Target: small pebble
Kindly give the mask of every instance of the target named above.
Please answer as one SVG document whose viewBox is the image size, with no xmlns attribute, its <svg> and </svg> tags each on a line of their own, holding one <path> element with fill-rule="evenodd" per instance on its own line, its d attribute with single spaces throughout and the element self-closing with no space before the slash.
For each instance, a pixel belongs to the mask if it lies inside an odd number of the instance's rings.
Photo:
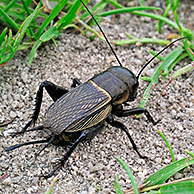
<svg viewBox="0 0 194 194">
<path fill-rule="evenodd" d="M 10 118 L 13 119 L 17 116 L 15 112 L 11 111 L 10 114 Z"/>
<path fill-rule="evenodd" d="M 183 178 L 183 174 L 178 172 L 174 175 L 175 179 L 179 179 Z"/>
<path fill-rule="evenodd" d="M 21 77 L 24 83 L 27 83 L 28 81 L 28 74 L 26 72 L 22 72 L 21 75 Z"/>
<path fill-rule="evenodd" d="M 3 180 L 3 184 L 7 186 L 11 186 L 12 182 L 11 178 L 9 177 Z"/>
</svg>

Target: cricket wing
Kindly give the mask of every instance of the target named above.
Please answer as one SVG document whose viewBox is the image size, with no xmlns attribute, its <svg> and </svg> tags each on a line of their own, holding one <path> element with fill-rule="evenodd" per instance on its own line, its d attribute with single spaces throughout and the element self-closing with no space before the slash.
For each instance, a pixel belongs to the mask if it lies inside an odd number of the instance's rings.
<svg viewBox="0 0 194 194">
<path fill-rule="evenodd" d="M 50 128 L 55 135 L 62 133 L 63 131 L 68 132 L 74 132 L 83 130 L 94 126 L 106 118 L 110 114 L 112 106 L 110 105 L 111 97 L 108 93 L 97 85 L 93 81 L 89 81 L 80 85 L 64 95 L 51 105 L 45 115 L 44 122 L 44 128 Z"/>
</svg>

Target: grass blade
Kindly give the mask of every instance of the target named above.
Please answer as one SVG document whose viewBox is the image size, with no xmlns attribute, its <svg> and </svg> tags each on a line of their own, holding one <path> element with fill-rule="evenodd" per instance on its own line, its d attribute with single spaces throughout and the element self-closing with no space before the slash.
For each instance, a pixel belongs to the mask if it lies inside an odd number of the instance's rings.
<svg viewBox="0 0 194 194">
<path fill-rule="evenodd" d="M 174 183 L 167 185 L 161 187 L 161 193 L 164 194 L 162 193 L 166 194 L 164 193 L 168 194 L 166 193 L 171 194 L 193 194 L 194 192 L 194 177 L 193 180 L 189 180 L 183 181 L 176 183 Z"/>
<path fill-rule="evenodd" d="M 194 157 L 194 153 L 191 152 L 187 150 L 184 151 L 187 153 L 192 157 Z"/>
<path fill-rule="evenodd" d="M 28 65 L 30 65 L 34 57 L 37 50 L 42 43 L 40 40 L 37 40 L 34 44 L 30 52 L 29 61 L 28 60 Z"/>
<path fill-rule="evenodd" d="M 37 37 L 39 38 L 43 32 L 50 23 L 59 13 L 67 3 L 68 0 L 63 0 L 59 2 L 52 11 L 49 16 L 45 19 L 40 28 L 36 34 Z"/>
<path fill-rule="evenodd" d="M 152 50 L 148 51 L 154 56 L 157 55 L 157 52 L 156 52 Z M 165 60 L 162 56 L 158 55 L 157 57 L 160 61 L 164 61 Z"/>
<path fill-rule="evenodd" d="M 54 26 L 50 28 L 38 39 L 42 42 L 44 42 L 48 41 L 53 38 L 57 37 L 60 33 L 57 29 L 56 26 Z"/>
<path fill-rule="evenodd" d="M 14 5 L 17 0 L 13 0 L 11 1 L 10 1 L 4 9 L 5 13 L 6 12 Z"/>
<path fill-rule="evenodd" d="M 77 0 L 73 5 L 66 15 L 61 18 L 57 24 L 57 28 L 60 30 L 64 29 L 62 28 L 64 27 L 71 23 L 72 23 L 72 22 L 78 13 L 77 12 L 79 8 L 81 5 L 81 1 L 79 0 Z"/>
<path fill-rule="evenodd" d="M 175 23 L 171 20 L 165 17 L 151 13 L 140 11 L 134 11 L 130 13 L 141 16 L 149 17 L 153 19 L 160 20 L 165 23 L 173 27 L 174 29 L 179 30 L 179 28 L 176 23 Z"/>
<path fill-rule="evenodd" d="M 31 14 L 27 6 L 25 1 L 23 0 L 21 0 L 21 1 L 23 5 L 23 7 L 27 14 L 30 15 Z"/>
<path fill-rule="evenodd" d="M 9 18 L 9 14 L 8 16 L 7 14 L 0 6 L 0 15 L 2 15 L 5 20 L 7 24 L 7 26 L 9 26 L 13 28 L 14 29 L 18 30 L 19 29 L 19 25 L 10 17 Z"/>
<path fill-rule="evenodd" d="M 140 6 L 144 6 L 144 0 L 139 0 L 139 2 Z"/>
<path fill-rule="evenodd" d="M 92 7 L 90 11 L 92 12 L 90 13 L 95 13 L 95 15 L 94 16 L 103 10 L 104 8 L 107 4 L 107 2 L 103 1 L 100 2 Z M 80 20 L 83 20 L 89 16 L 91 15 L 87 12 L 83 14 L 80 18 Z"/>
<path fill-rule="evenodd" d="M 172 72 L 172 70 L 177 63 L 189 55 L 185 52 L 182 52 L 171 64 L 168 68 L 169 73 L 171 70 Z"/>
<path fill-rule="evenodd" d="M 13 45 L 13 48 L 16 50 L 19 46 L 19 45 L 21 42 L 23 38 L 23 37 L 32 21 L 37 15 L 39 11 L 41 6 L 39 5 L 41 4 L 39 4 L 31 15 L 26 18 L 26 19 L 22 24 L 17 33 L 15 37 L 16 37 L 15 41 Z"/>
<path fill-rule="evenodd" d="M 188 157 L 175 162 L 163 168 L 152 175 L 147 179 L 145 181 L 146 186 L 158 185 L 161 184 L 177 172 L 186 167 L 194 164 L 194 158 L 192 157 Z"/>
<path fill-rule="evenodd" d="M 194 68 L 194 61 L 191 62 L 191 63 L 187 65 L 182 68 L 181 68 L 174 73 L 173 72 L 172 79 L 174 79 L 183 74 L 188 72 L 189 71 L 193 70 Z"/>
<path fill-rule="evenodd" d="M 179 22 L 178 17 L 176 10 L 174 10 L 174 16 L 177 26 L 179 27 L 179 31 L 181 31 L 182 28 Z"/>
<path fill-rule="evenodd" d="M 156 7 L 149 7 L 143 6 L 145 7 L 125 7 L 121 8 L 108 11 L 101 13 L 100 12 L 100 16 L 104 17 L 106 16 L 118 14 L 129 12 L 133 12 L 139 10 L 161 10 L 160 8 Z"/>
<path fill-rule="evenodd" d="M 7 14 L 13 18 L 18 21 L 24 21 L 26 19 L 26 15 L 25 14 L 21 14 L 15 11 L 16 10 L 10 10 L 12 11 L 8 11 Z"/>
<path fill-rule="evenodd" d="M 0 47 L 5 38 L 7 32 L 7 28 L 5 28 L 0 35 Z"/>
<path fill-rule="evenodd" d="M 170 152 L 172 158 L 172 162 L 175 162 L 175 159 L 174 154 L 172 148 L 166 138 L 160 130 L 158 130 L 158 132 L 166 144 Z"/>
<path fill-rule="evenodd" d="M 117 194 L 124 194 L 122 191 L 122 190 L 119 184 L 118 183 L 118 176 L 116 176 L 116 178 L 114 182 L 114 186 L 116 193 Z"/>
<path fill-rule="evenodd" d="M 117 8 L 123 8 L 124 6 L 117 2 L 117 0 L 107 0 L 105 1 Z"/>
<path fill-rule="evenodd" d="M 173 63 L 183 52 L 183 48 L 180 46 L 178 47 L 171 52 L 170 54 L 165 57 L 165 61 L 163 65 L 163 69 L 162 76 L 167 76 L 172 69 L 171 67 Z"/>
<path fill-rule="evenodd" d="M 171 4 L 169 3 L 166 8 L 165 13 L 164 11 L 163 17 L 166 17 L 171 8 Z M 159 20 L 157 28 L 157 29 L 160 34 L 162 26 L 163 22 L 162 20 Z"/>
<path fill-rule="evenodd" d="M 174 12 L 177 8 L 179 3 L 179 0 L 172 0 L 172 6 Z"/>
<path fill-rule="evenodd" d="M 134 194 L 139 194 L 137 185 L 135 180 L 131 171 L 127 165 L 123 160 L 118 157 L 116 158 L 117 160 L 122 166 L 127 173 L 131 181 L 132 186 L 133 188 Z"/>
<path fill-rule="evenodd" d="M 6 51 L 7 43 L 8 38 L 6 34 L 4 37 L 4 41 L 1 45 L 1 49 L 0 52 L 1 50 L 0 55 L 0 64 L 7 62 L 2 60 L 2 59 Z"/>
<path fill-rule="evenodd" d="M 182 28 L 181 31 L 181 35 L 182 33 L 184 37 L 185 35 L 190 41 L 190 42 L 186 40 L 182 40 L 183 44 L 185 49 L 192 61 L 194 61 L 194 56 L 192 52 L 189 52 L 193 50 L 194 50 L 194 43 L 193 45 L 194 39 L 194 32 L 191 30 L 187 28 Z"/>
<path fill-rule="evenodd" d="M 143 44 L 147 44 L 151 43 L 152 44 L 167 45 L 171 42 L 170 41 L 161 39 L 147 38 L 135 38 L 131 39 L 117 40 L 113 40 L 113 43 L 116 45 L 125 45 L 139 43 Z M 128 36 L 128 33 L 125 34 Z"/>
<path fill-rule="evenodd" d="M 59 179 L 59 175 L 57 176 L 53 179 L 51 184 L 49 188 L 48 189 L 45 194 L 51 194 L 53 190 L 54 186 L 54 185 L 58 180 Z"/>
<path fill-rule="evenodd" d="M 142 190 L 141 190 L 143 193 L 152 194 L 185 194 L 184 191 L 188 194 L 186 191 L 188 191 L 189 193 L 190 194 L 190 189 L 191 187 L 193 190 L 194 182 L 194 177 L 190 177 L 188 178 L 184 178 L 180 179 L 165 183 L 157 185 L 149 186 L 143 185 L 141 186 Z M 157 193 L 156 191 L 157 189 Z M 151 192 L 148 192 L 149 191 Z"/>
</svg>

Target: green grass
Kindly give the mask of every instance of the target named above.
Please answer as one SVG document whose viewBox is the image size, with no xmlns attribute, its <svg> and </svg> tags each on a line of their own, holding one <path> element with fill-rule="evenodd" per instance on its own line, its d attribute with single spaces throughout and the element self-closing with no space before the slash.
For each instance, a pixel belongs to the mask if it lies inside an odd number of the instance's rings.
<svg viewBox="0 0 194 194">
<path fill-rule="evenodd" d="M 115 190 L 117 194 L 125 194 L 123 193 L 132 194 L 138 194 L 142 193 L 151 194 L 187 194 L 193 194 L 194 188 L 194 177 L 185 177 L 187 178 L 171 181 L 166 181 L 171 177 L 177 172 L 189 166 L 194 164 L 194 158 L 190 156 L 191 157 L 184 158 L 178 161 L 176 161 L 170 164 L 159 170 L 158 171 L 147 178 L 142 185 L 138 186 L 136 183 L 131 171 L 125 162 L 119 158 L 117 158 L 118 162 L 122 165 L 129 177 L 131 181 L 132 187 L 133 188 L 124 192 L 123 192 L 118 182 L 118 177 L 117 175 L 114 184 Z"/>
<path fill-rule="evenodd" d="M 2 31 L 0 35 L 0 65 L 2 66 L 7 63 L 15 54 L 19 50 L 31 48 L 29 59 L 29 65 L 33 60 L 34 56 L 41 44 L 47 42 L 51 40 L 55 43 L 55 38 L 68 28 L 73 27 L 79 30 L 84 34 L 86 33 L 86 30 L 90 30 L 96 36 L 103 40 L 105 39 L 88 24 L 91 18 L 87 12 L 86 12 L 81 3 L 80 0 L 66 0 L 56 1 L 55 6 L 49 8 L 41 2 L 35 6 L 32 1 L 1 0 L 0 4 L 0 21 L 5 27 Z M 119 13 L 130 12 L 140 10 L 157 10 L 160 8 L 150 7 L 141 7 L 125 8 L 115 9 L 108 12 L 102 12 L 108 3 L 118 7 L 119 4 L 115 0 L 109 1 L 102 0 L 91 8 L 91 11 L 96 14 L 96 18 L 99 23 L 102 19 L 101 14 L 105 16 Z M 92 26 L 95 23 L 90 22 Z M 87 1 L 84 2 L 87 4 Z"/>
<path fill-rule="evenodd" d="M 172 148 L 169 143 L 167 139 L 164 135 L 159 129 L 158 132 L 166 144 L 168 148 L 172 158 L 172 162 L 175 162 L 175 159 L 174 154 Z"/>
<path fill-rule="evenodd" d="M 52 194 L 54 188 L 54 184 L 58 181 L 60 175 L 56 175 L 58 176 L 54 177 L 49 187 L 45 193 L 46 194 Z"/>
</svg>

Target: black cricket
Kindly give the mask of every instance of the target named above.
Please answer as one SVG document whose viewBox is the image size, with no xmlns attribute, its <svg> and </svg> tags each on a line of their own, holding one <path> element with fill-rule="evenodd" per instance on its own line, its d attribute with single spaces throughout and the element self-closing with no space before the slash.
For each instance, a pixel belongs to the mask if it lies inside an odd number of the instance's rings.
<svg viewBox="0 0 194 194">
<path fill-rule="evenodd" d="M 92 139 L 95 135 L 101 131 L 104 126 L 105 122 L 124 131 L 128 137 L 134 149 L 141 158 L 146 158 L 140 154 L 135 143 L 130 135 L 126 126 L 122 123 L 116 120 L 115 117 L 127 117 L 132 115 L 144 113 L 148 120 L 155 125 L 159 121 L 155 121 L 147 110 L 143 108 L 124 109 L 122 105 L 127 105 L 127 102 L 135 100 L 137 93 L 139 83 L 138 80 L 140 75 L 147 65 L 157 56 L 176 41 L 180 40 L 181 38 L 176 40 L 167 46 L 162 50 L 147 63 L 143 67 L 140 71 L 137 76 L 132 72 L 126 68 L 123 67 L 109 42 L 101 28 L 85 4 L 80 0 L 92 17 L 101 31 L 117 60 L 120 66 L 114 66 L 109 68 L 105 71 L 93 77 L 83 84 L 77 78 L 73 79 L 72 90 L 69 91 L 48 81 L 44 81 L 40 86 L 38 92 L 37 90 L 35 109 L 32 115 L 31 119 L 21 131 L 13 134 L 15 135 L 27 132 L 48 129 L 51 133 L 46 139 L 18 144 L 7 148 L 6 152 L 22 146 L 31 144 L 46 143 L 46 145 L 40 150 L 36 156 L 50 144 L 59 145 L 70 145 L 70 147 L 66 154 L 60 159 L 53 171 L 44 177 L 48 178 L 54 175 L 57 170 L 63 166 L 79 143 L 85 140 Z M 43 95 L 43 87 L 54 101 L 45 114 L 44 118 L 43 125 L 27 130 L 31 125 L 35 123 L 38 118 L 41 106 Z"/>
</svg>

